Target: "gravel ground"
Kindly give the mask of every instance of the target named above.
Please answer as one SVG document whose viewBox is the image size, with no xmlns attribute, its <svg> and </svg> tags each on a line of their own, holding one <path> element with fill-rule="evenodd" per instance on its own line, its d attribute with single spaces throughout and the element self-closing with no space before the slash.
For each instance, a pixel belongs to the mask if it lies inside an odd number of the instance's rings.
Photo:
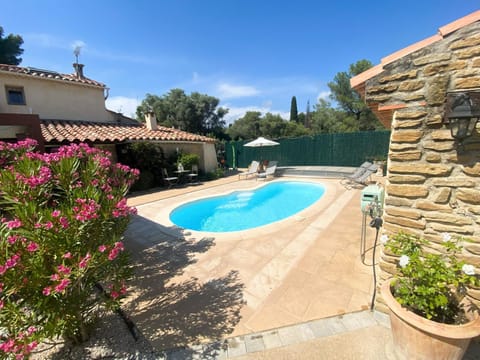
<svg viewBox="0 0 480 360">
<path fill-rule="evenodd" d="M 135 359 L 150 360 L 166 359 L 162 353 L 157 353 L 141 333 L 136 332 L 138 340 L 135 340 L 127 325 L 120 315 L 116 313 L 107 314 L 100 318 L 88 341 L 80 345 L 72 346 L 60 341 L 56 343 L 51 342 L 41 344 L 31 356 L 31 360 L 43 360 L 50 359 L 54 360 L 113 359 Z"/>
</svg>

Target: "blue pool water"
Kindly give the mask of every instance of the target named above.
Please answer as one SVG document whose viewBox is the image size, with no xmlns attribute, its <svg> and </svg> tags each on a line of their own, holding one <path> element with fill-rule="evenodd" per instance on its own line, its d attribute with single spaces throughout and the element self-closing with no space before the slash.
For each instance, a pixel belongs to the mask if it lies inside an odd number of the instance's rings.
<svg viewBox="0 0 480 360">
<path fill-rule="evenodd" d="M 252 191 L 239 191 L 226 195 L 204 199 L 187 203 L 176 208 L 170 213 L 170 220 L 175 224 L 183 228 L 199 231 L 218 232 L 228 232 L 244 230 L 268 224 L 289 217 L 311 205 L 321 198 L 325 191 L 324 185 L 305 182 L 283 181 L 285 182 L 273 182 Z"/>
</svg>

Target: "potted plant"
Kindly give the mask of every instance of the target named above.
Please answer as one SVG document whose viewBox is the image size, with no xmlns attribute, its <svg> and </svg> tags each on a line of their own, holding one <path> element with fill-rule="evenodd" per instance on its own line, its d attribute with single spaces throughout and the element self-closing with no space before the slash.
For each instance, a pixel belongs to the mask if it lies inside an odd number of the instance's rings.
<svg viewBox="0 0 480 360">
<path fill-rule="evenodd" d="M 474 287 L 480 284 L 474 267 L 458 257 L 462 247 L 460 243 L 462 239 L 454 239 L 447 233 L 442 234 L 443 240 L 436 249 L 429 241 L 414 235 L 401 232 L 388 238 L 385 234 L 382 238 L 386 255 L 395 255 L 396 271 L 394 277 L 385 281 L 382 287 L 382 297 L 390 310 L 391 327 L 396 355 L 400 359 L 461 359 L 472 338 L 480 335 L 480 320 L 477 309 L 466 297 L 468 287 Z"/>
</svg>

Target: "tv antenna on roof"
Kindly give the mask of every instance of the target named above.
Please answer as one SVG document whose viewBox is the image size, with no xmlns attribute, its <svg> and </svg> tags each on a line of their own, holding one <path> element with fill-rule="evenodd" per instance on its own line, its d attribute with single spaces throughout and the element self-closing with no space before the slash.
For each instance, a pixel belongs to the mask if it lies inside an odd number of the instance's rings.
<svg viewBox="0 0 480 360">
<path fill-rule="evenodd" d="M 75 56 L 76 60 L 77 65 L 78 63 L 78 58 L 80 54 L 81 48 L 81 46 L 80 45 L 76 45 L 73 52 Z"/>
</svg>

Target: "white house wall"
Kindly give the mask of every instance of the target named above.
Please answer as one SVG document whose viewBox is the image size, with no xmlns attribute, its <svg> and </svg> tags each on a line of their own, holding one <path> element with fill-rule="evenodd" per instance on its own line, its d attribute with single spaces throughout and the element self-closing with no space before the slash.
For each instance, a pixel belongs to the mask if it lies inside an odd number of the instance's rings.
<svg viewBox="0 0 480 360">
<path fill-rule="evenodd" d="M 32 78 L 31 77 L 5 74 L 0 74 L 0 112 L 5 113 L 38 114 L 40 118 L 45 119 L 70 120 L 77 120 L 106 122 L 112 119 L 105 108 L 104 89 L 99 87 L 80 85 L 74 83 L 70 84 L 64 81 Z M 5 86 L 19 87 L 23 87 L 26 105 L 7 105 Z"/>
<path fill-rule="evenodd" d="M 205 172 L 213 172 L 217 167 L 217 159 L 216 155 L 215 146 L 213 143 L 173 143 L 167 143 L 161 142 L 160 145 L 164 151 L 166 157 L 178 151 L 185 153 L 195 154 L 199 156 L 200 160 L 199 168 Z"/>
</svg>

